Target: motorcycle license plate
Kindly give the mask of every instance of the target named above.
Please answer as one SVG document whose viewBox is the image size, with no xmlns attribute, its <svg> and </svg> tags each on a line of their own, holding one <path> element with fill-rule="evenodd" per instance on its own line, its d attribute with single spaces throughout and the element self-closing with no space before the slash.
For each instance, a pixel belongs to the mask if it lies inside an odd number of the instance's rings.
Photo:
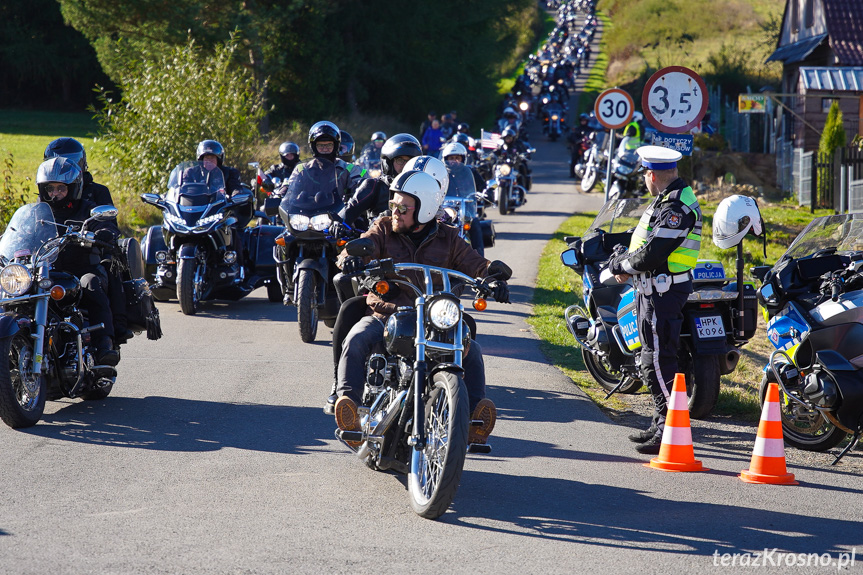
<svg viewBox="0 0 863 575">
<path fill-rule="evenodd" d="M 700 339 L 710 339 L 722 337 L 726 336 L 721 316 L 706 316 L 704 317 L 695 317 L 695 324 L 697 335 Z"/>
</svg>

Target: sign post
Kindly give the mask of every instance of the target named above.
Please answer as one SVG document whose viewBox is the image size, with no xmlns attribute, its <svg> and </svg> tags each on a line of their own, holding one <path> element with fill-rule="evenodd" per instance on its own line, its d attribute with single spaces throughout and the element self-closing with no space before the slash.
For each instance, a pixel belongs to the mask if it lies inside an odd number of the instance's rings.
<svg viewBox="0 0 863 575">
<path fill-rule="evenodd" d="M 611 175 L 611 166 L 614 153 L 615 130 L 622 128 L 630 122 L 634 109 L 634 103 L 632 97 L 622 89 L 612 88 L 601 93 L 595 102 L 594 109 L 595 116 L 600 124 L 609 130 L 609 141 L 607 171 L 605 182 L 605 199 L 608 200 Z"/>
</svg>

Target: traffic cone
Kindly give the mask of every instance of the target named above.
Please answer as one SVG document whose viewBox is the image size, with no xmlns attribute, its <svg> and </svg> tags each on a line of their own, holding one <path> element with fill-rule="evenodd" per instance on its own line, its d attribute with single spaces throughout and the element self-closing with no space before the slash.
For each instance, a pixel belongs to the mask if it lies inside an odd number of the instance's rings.
<svg viewBox="0 0 863 575">
<path fill-rule="evenodd" d="M 667 471 L 699 471 L 706 470 L 700 461 L 694 458 L 685 381 L 684 374 L 676 373 L 674 383 L 669 402 L 667 415 L 661 443 L 659 455 L 651 460 L 646 466 Z"/>
<path fill-rule="evenodd" d="M 780 412 L 778 383 L 771 382 L 768 388 L 757 433 L 756 440 L 749 469 L 741 472 L 739 478 L 745 482 L 763 484 L 774 484 L 797 485 L 793 474 L 787 473 L 784 449 L 783 435 Z"/>
</svg>

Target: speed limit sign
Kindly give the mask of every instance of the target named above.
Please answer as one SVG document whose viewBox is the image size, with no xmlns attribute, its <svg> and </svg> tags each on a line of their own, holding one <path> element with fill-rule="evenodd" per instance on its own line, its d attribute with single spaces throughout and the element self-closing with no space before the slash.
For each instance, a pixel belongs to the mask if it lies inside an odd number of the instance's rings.
<svg viewBox="0 0 863 575">
<path fill-rule="evenodd" d="M 671 133 L 684 133 L 699 125 L 709 105 L 709 99 L 704 81 L 696 72 L 681 66 L 671 66 L 662 69 L 653 74 L 647 82 L 642 94 L 642 108 L 646 119 L 660 132 Z"/>
<path fill-rule="evenodd" d="M 595 116 L 602 126 L 610 130 L 614 130 L 622 128 L 628 124 L 632 116 L 634 109 L 634 103 L 632 98 L 628 93 L 621 89 L 617 88 L 613 88 L 604 91 L 600 94 L 595 103 L 594 110 Z"/>
</svg>

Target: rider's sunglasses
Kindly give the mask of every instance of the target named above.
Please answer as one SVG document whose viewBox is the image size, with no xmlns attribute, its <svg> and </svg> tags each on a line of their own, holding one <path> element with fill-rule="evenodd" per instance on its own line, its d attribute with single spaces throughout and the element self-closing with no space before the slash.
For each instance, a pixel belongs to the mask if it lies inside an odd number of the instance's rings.
<svg viewBox="0 0 863 575">
<path fill-rule="evenodd" d="M 392 201 L 390 201 L 388 205 L 390 210 L 393 212 L 397 212 L 400 214 L 405 214 L 409 211 L 414 209 L 416 206 L 409 206 Z"/>
<path fill-rule="evenodd" d="M 55 193 L 67 192 L 68 188 L 66 184 L 58 184 L 54 185 L 50 184 L 46 184 L 45 189 L 47 193 Z"/>
</svg>

